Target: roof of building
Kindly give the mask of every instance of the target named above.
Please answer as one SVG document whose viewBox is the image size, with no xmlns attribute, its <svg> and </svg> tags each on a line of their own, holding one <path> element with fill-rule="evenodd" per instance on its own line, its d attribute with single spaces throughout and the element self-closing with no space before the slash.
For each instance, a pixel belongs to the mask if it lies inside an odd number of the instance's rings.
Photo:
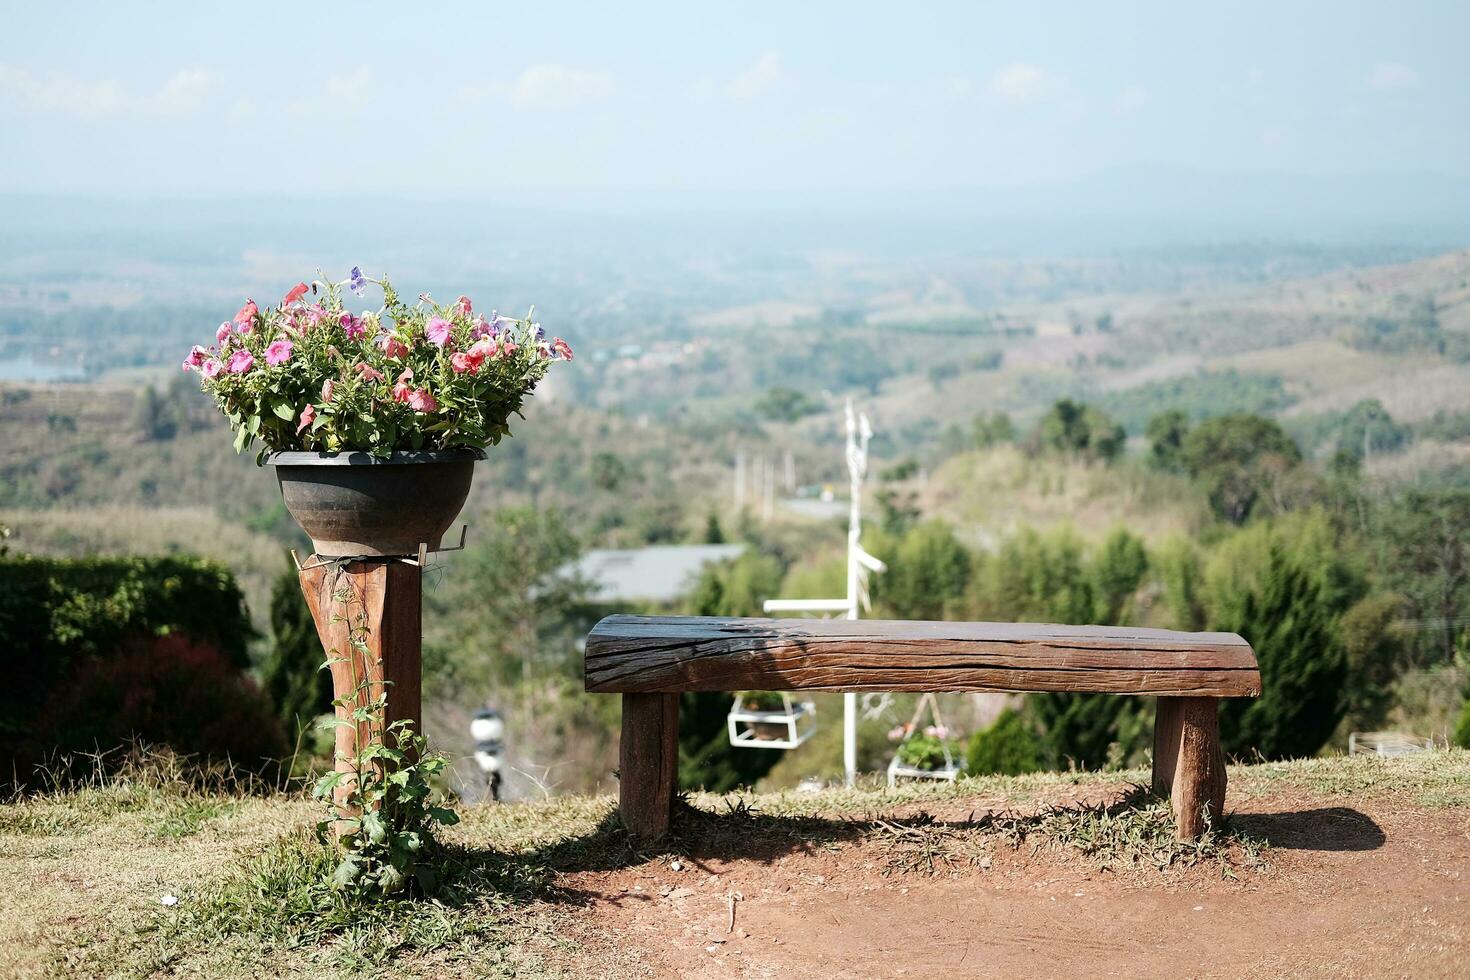
<svg viewBox="0 0 1470 980">
<path fill-rule="evenodd" d="M 596 603 L 613 603 L 622 601 L 673 602 L 689 592 L 702 569 L 708 564 L 736 558 L 748 548 L 744 543 L 707 545 L 663 545 L 632 549 L 598 549 L 589 551 L 560 571 L 565 575 L 576 574 L 594 584 L 589 598 Z"/>
</svg>

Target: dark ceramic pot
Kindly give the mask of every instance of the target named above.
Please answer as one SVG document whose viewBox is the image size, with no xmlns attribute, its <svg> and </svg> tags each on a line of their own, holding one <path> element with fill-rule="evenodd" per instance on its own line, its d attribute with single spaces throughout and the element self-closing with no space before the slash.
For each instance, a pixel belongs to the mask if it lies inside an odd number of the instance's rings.
<svg viewBox="0 0 1470 980">
<path fill-rule="evenodd" d="M 274 466 L 286 508 L 312 541 L 317 555 L 324 557 L 397 556 L 417 554 L 421 543 L 434 550 L 463 506 L 471 484 L 474 463 L 485 456 L 479 449 L 461 449 L 442 451 L 401 451 L 383 459 L 364 452 L 329 453 L 281 452 L 268 455 L 265 461 Z"/>
</svg>

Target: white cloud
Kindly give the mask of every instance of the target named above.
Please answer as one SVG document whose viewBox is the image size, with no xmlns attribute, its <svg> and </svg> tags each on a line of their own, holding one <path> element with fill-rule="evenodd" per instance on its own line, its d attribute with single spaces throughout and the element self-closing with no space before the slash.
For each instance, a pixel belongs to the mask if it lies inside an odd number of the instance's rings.
<svg viewBox="0 0 1470 980">
<path fill-rule="evenodd" d="M 1150 95 L 1147 89 L 1139 85 L 1133 85 L 1120 92 L 1113 102 L 1113 112 L 1118 115 L 1126 115 L 1138 111 L 1148 103 Z"/>
<path fill-rule="evenodd" d="M 1024 63 L 1016 63 L 1000 69 L 992 78 L 991 91 L 1006 100 L 1019 103 L 1031 102 L 1042 98 L 1053 92 L 1057 87 L 1057 81 L 1044 69 L 1035 65 Z"/>
<path fill-rule="evenodd" d="M 211 83 L 211 76 L 203 69 L 187 69 L 177 72 L 157 92 L 141 95 L 128 92 L 113 80 L 88 81 L 57 73 L 39 77 L 21 68 L 0 64 L 0 91 L 5 101 L 37 111 L 95 115 L 120 112 L 171 114 L 191 112 L 201 107 Z"/>
<path fill-rule="evenodd" d="M 349 76 L 333 76 L 328 79 L 326 85 L 326 96 L 339 108 L 355 109 L 365 104 L 367 100 L 370 77 L 368 68 L 364 66 Z"/>
<path fill-rule="evenodd" d="M 769 93 L 782 85 L 787 77 L 781 68 L 780 57 L 774 52 L 768 51 L 763 53 L 748 67 L 732 76 L 720 77 L 705 75 L 698 77 L 690 86 L 689 93 L 692 98 L 701 102 L 724 100 L 735 102 L 749 102 Z"/>
<path fill-rule="evenodd" d="M 1416 70 L 1404 64 L 1393 62 L 1380 62 L 1373 67 L 1366 82 L 1371 90 L 1385 92 L 1415 88 L 1419 83 L 1419 75 Z"/>
<path fill-rule="evenodd" d="M 510 86 L 508 92 L 511 102 L 518 107 L 530 109 L 565 108 L 606 96 L 611 91 L 611 79 L 607 74 L 568 68 L 554 63 L 529 67 Z"/>
<path fill-rule="evenodd" d="M 728 95 L 737 101 L 747 101 L 768 92 L 780 82 L 783 76 L 779 58 L 775 52 L 767 51 L 762 54 L 753 65 L 733 78 L 728 87 Z"/>
</svg>

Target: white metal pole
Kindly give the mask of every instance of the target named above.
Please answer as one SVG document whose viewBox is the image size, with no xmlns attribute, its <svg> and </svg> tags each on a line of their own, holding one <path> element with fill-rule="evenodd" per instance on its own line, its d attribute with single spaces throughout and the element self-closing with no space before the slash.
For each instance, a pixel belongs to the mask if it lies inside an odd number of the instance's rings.
<svg viewBox="0 0 1470 980">
<path fill-rule="evenodd" d="M 860 510 L 861 475 L 857 460 L 859 449 L 857 443 L 857 427 L 852 403 L 849 398 L 846 405 L 847 448 L 850 477 L 850 517 L 848 538 L 847 593 L 848 606 L 847 618 L 855 621 L 859 616 L 859 584 L 858 543 L 861 529 Z M 844 695 L 844 755 L 845 785 L 850 788 L 855 784 L 857 766 L 856 743 L 857 695 L 847 691 Z"/>
</svg>

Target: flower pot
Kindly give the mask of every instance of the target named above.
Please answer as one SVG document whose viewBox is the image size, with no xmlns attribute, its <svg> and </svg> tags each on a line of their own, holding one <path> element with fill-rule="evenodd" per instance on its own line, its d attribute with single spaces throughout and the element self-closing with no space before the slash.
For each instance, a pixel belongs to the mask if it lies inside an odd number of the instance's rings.
<svg viewBox="0 0 1470 980">
<path fill-rule="evenodd" d="M 328 558 L 415 555 L 421 543 L 432 549 L 438 547 L 443 535 L 463 507 L 471 484 L 474 462 L 485 457 L 480 450 L 461 449 L 442 451 L 401 451 L 383 459 L 364 452 L 328 453 L 278 451 L 265 459 L 274 466 L 285 505 L 293 518 L 311 538 L 317 555 Z"/>
</svg>

